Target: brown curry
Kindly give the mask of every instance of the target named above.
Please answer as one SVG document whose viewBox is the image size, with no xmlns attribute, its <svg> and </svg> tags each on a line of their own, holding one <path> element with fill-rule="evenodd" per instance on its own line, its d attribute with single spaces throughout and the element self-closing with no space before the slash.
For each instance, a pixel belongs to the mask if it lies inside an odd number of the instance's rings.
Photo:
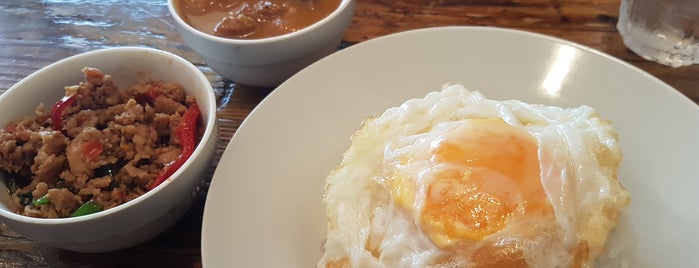
<svg viewBox="0 0 699 268">
<path fill-rule="evenodd" d="M 203 32 L 221 37 L 240 39 L 257 39 L 277 36 L 293 32 L 309 26 L 321 20 L 337 9 L 341 0 L 176 0 L 177 11 L 186 22 L 193 27 Z"/>
</svg>

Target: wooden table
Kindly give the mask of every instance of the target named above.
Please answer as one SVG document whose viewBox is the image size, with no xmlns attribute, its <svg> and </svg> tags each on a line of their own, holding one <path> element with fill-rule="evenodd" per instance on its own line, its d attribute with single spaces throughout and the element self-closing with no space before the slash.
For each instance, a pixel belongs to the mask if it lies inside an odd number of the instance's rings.
<svg viewBox="0 0 699 268">
<path fill-rule="evenodd" d="M 176 30 L 165 1 L 129 0 L 96 1 L 76 0 L 46 0 L 42 1 L 4 0 L 0 4 L 0 94 L 31 73 L 55 61 L 76 54 L 100 48 L 131 45 L 153 47 L 169 51 L 182 56 L 195 64 L 207 75 L 215 89 L 219 107 L 218 117 L 221 135 L 218 147 L 219 157 L 233 134 L 253 108 L 273 89 L 252 88 L 224 80 L 210 69 L 199 56 L 183 44 Z M 450 25 L 492 26 L 517 29 L 555 36 L 585 45 L 604 52 L 637 66 L 672 86 L 693 100 L 699 103 L 699 65 L 679 68 L 672 68 L 644 60 L 625 48 L 615 27 L 620 0 L 357 0 L 357 9 L 352 23 L 345 33 L 343 47 L 393 33 L 412 29 Z M 178 223 L 160 236 L 144 244 L 130 249 L 104 254 L 85 254 L 60 250 L 23 238 L 4 227 L 0 228 L 0 267 L 36 267 L 40 266 L 63 267 L 118 267 L 133 266 L 184 267 L 201 266 L 200 233 L 206 188 L 204 194 Z"/>
</svg>

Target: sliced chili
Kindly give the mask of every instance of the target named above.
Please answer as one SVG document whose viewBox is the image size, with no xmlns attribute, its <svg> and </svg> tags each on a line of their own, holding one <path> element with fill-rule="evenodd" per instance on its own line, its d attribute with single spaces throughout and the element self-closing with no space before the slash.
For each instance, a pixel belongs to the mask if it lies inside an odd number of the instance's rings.
<svg viewBox="0 0 699 268">
<path fill-rule="evenodd" d="M 136 94 L 135 99 L 138 103 L 145 106 L 146 105 L 154 106 L 155 100 L 160 94 L 158 90 L 156 90 L 156 88 L 152 86 L 150 86 L 146 92 L 142 93 Z"/>
<path fill-rule="evenodd" d="M 93 160 L 97 158 L 102 153 L 104 149 L 103 146 L 101 142 L 96 140 L 85 141 L 81 146 L 81 149 L 84 157 L 89 160 Z"/>
<path fill-rule="evenodd" d="M 51 203 L 51 201 L 47 194 L 42 197 L 37 199 L 32 202 L 33 205 L 38 207 L 39 206 L 49 204 Z"/>
<path fill-rule="evenodd" d="M 153 189 L 170 177 L 176 170 L 180 168 L 193 153 L 196 147 L 196 140 L 200 111 L 198 105 L 192 102 L 181 119 L 175 131 L 175 135 L 178 135 L 182 148 L 181 152 L 176 159 L 169 163 L 159 172 L 154 181 L 149 187 L 149 191 Z"/>
<path fill-rule="evenodd" d="M 70 96 L 65 96 L 60 100 L 55 103 L 50 113 L 50 116 L 53 124 L 54 130 L 62 131 L 63 126 L 62 124 L 63 116 L 63 112 L 74 103 L 76 99 L 75 94 Z"/>
<path fill-rule="evenodd" d="M 100 204 L 92 200 L 89 201 L 83 204 L 74 212 L 69 216 L 71 217 L 75 217 L 87 215 L 99 212 L 103 210 L 103 206 Z"/>
</svg>

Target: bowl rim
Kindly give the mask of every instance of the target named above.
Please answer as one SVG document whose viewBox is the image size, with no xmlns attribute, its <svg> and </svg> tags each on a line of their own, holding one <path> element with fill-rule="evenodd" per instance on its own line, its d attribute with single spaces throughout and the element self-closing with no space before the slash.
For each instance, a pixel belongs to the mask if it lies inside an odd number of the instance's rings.
<svg viewBox="0 0 699 268">
<path fill-rule="evenodd" d="M 203 152 L 204 148 L 204 143 L 213 137 L 216 125 L 216 101 L 212 86 L 210 82 L 206 77 L 195 65 L 181 57 L 173 53 L 155 48 L 132 46 L 126 46 L 122 47 L 114 47 L 98 49 L 81 53 L 61 59 L 37 70 L 19 81 L 0 95 L 0 103 L 9 96 L 10 93 L 16 90 L 29 81 L 45 73 L 60 71 L 60 67 L 73 61 L 89 57 L 101 57 L 108 54 L 119 53 L 131 53 L 135 52 L 152 53 L 165 60 L 176 63 L 183 66 L 193 73 L 198 81 L 203 86 L 203 90 L 207 97 L 206 101 L 210 103 L 206 111 L 202 110 L 203 106 L 199 105 L 202 115 L 209 114 L 208 119 L 204 123 L 205 131 L 191 156 L 187 159 L 183 165 L 179 168 L 167 179 L 159 185 L 134 199 L 112 208 L 91 214 L 78 217 L 68 218 L 37 218 L 21 215 L 5 209 L 0 209 L 0 218 L 17 222 L 36 224 L 45 224 L 58 225 L 69 224 L 88 221 L 106 217 L 119 213 L 143 201 L 160 192 L 175 180 L 193 163 L 195 158 Z"/>
<path fill-rule="evenodd" d="M 296 31 L 275 36 L 255 39 L 242 39 L 219 37 L 204 32 L 197 29 L 185 22 L 178 12 L 174 2 L 175 0 L 168 0 L 168 8 L 172 17 L 180 27 L 200 38 L 219 43 L 239 45 L 252 45 L 264 43 L 269 43 L 280 42 L 284 40 L 298 37 L 315 30 L 335 19 L 351 5 L 356 0 L 339 0 L 340 2 L 337 8 L 322 19 L 306 27 L 304 27 Z"/>
</svg>

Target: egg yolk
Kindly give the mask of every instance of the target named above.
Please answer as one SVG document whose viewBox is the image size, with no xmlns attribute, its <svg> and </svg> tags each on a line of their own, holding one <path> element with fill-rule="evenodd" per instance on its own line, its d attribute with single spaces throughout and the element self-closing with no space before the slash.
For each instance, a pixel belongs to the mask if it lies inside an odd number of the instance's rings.
<svg viewBox="0 0 699 268">
<path fill-rule="evenodd" d="M 442 247 L 465 241 L 478 241 L 505 228 L 510 220 L 520 215 L 537 215 L 552 214 L 552 209 L 546 198 L 540 179 L 540 166 L 536 139 L 524 130 L 511 126 L 499 118 L 472 120 L 454 130 L 444 138 L 433 144 L 433 163 L 438 164 L 446 164 L 455 168 L 448 168 L 434 175 L 434 180 L 426 187 L 426 197 L 421 216 L 422 228 L 435 244 Z"/>
<path fill-rule="evenodd" d="M 438 246 L 443 248 L 457 244 L 484 240 L 488 236 L 505 228 L 515 219 L 521 217 L 538 217 L 554 214 L 541 184 L 537 140 L 525 131 L 510 125 L 499 118 L 494 119 L 473 119 L 451 131 L 431 145 L 431 161 L 434 166 L 441 166 L 431 175 L 433 179 L 424 187 L 425 197 L 419 219 L 420 226 L 425 234 Z M 413 204 L 415 196 L 415 184 L 407 182 L 404 176 L 399 176 L 392 184 L 392 194 L 397 203 L 407 207 Z"/>
</svg>

